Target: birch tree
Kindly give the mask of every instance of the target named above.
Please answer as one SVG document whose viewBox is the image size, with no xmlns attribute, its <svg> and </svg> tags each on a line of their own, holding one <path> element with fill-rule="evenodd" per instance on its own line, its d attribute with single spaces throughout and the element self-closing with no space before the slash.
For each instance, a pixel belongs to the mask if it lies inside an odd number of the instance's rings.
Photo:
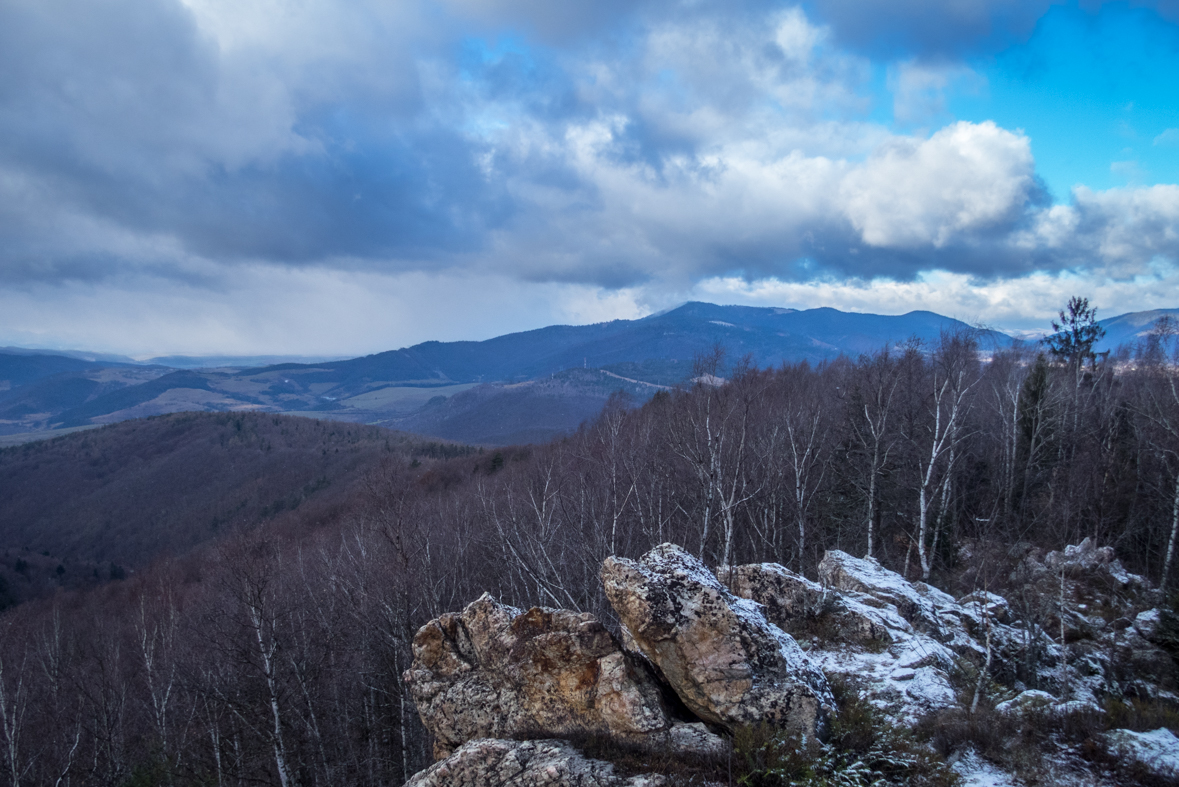
<svg viewBox="0 0 1179 787">
<path fill-rule="evenodd" d="M 879 480 L 899 437 L 891 424 L 894 410 L 894 400 L 900 380 L 897 365 L 886 348 L 870 358 L 860 357 L 860 373 L 850 403 L 849 419 L 854 443 L 867 462 L 866 479 L 862 486 L 866 501 L 865 526 L 867 541 L 866 557 L 873 557 L 875 543 Z"/>
<path fill-rule="evenodd" d="M 928 389 L 927 419 L 918 432 L 910 436 L 917 444 L 918 471 L 918 518 L 916 539 L 922 579 L 928 580 L 932 566 L 929 547 L 931 511 L 941 484 L 949 482 L 954 449 L 962 436 L 962 427 L 969 404 L 968 396 L 977 379 L 977 345 L 969 337 L 958 335 L 944 335 L 930 366 Z"/>
</svg>

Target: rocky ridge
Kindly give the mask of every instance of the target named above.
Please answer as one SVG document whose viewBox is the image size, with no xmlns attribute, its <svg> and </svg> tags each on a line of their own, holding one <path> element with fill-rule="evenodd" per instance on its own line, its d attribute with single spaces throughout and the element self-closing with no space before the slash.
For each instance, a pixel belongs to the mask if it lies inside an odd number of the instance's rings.
<svg viewBox="0 0 1179 787">
<path fill-rule="evenodd" d="M 795 735 L 823 737 L 836 711 L 829 680 L 848 688 L 896 725 L 911 726 L 934 714 L 968 706 L 977 692 L 1009 718 L 1051 718 L 1077 713 L 1100 716 L 1106 699 L 1178 701 L 1174 650 L 1179 624 L 1142 578 L 1126 573 L 1109 551 L 1086 542 L 1059 552 L 1029 552 L 1013 570 L 1007 597 L 979 589 L 957 599 L 925 583 L 908 581 L 873 560 L 829 550 L 814 582 L 777 564 L 753 564 L 712 571 L 674 544 L 659 545 L 638 560 L 608 557 L 601 571 L 606 596 L 622 624 L 621 643 L 594 615 L 542 608 L 520 611 L 485 595 L 460 613 L 445 615 L 421 628 L 414 642 L 414 664 L 405 674 L 423 721 L 435 737 L 438 762 L 409 782 L 415 785 L 671 785 L 658 774 L 625 778 L 562 740 L 591 734 L 639 750 L 718 755 L 728 751 L 728 736 L 763 723 Z M 1101 737 L 1107 750 L 1164 782 L 1179 778 L 1179 742 L 1164 728 L 1151 733 L 1112 729 Z M 951 757 L 955 768 L 1002 774 L 970 749 Z M 1090 773 L 1072 754 L 1057 752 L 1063 772 Z"/>
</svg>

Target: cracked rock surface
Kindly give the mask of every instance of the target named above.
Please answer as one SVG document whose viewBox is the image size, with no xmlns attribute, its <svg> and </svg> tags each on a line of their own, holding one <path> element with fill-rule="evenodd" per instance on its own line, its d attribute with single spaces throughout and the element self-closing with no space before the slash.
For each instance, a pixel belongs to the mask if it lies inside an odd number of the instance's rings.
<svg viewBox="0 0 1179 787">
<path fill-rule="evenodd" d="M 686 706 L 704 720 L 732 730 L 742 725 L 766 722 L 812 736 L 823 729 L 835 704 L 825 677 L 789 635 L 767 621 L 760 605 L 733 595 L 699 560 L 674 544 L 662 544 L 638 560 L 608 557 L 601 572 L 606 595 L 637 647 L 652 662 Z"/>
<path fill-rule="evenodd" d="M 459 613 L 443 615 L 420 628 L 413 642 L 414 663 L 405 675 L 423 723 L 435 738 L 435 758 L 443 758 L 468 741 L 479 738 L 559 737 L 575 733 L 605 735 L 634 744 L 672 749 L 720 746 L 720 741 L 700 725 L 681 724 L 670 715 L 659 685 L 642 661 L 628 654 L 592 614 L 536 607 L 525 612 L 503 604 L 486 593 Z"/>
</svg>

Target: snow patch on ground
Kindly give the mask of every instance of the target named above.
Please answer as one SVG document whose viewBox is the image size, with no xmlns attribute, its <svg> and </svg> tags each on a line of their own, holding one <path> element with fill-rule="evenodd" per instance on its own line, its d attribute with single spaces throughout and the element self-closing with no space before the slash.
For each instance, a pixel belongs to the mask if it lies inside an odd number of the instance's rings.
<svg viewBox="0 0 1179 787">
<path fill-rule="evenodd" d="M 1179 739 L 1166 728 L 1162 728 L 1149 732 L 1136 732 L 1123 729 L 1113 730 L 1105 734 L 1105 739 L 1111 750 L 1123 758 L 1134 760 L 1144 765 L 1160 776 L 1179 778 Z"/>
<path fill-rule="evenodd" d="M 959 776 L 962 780 L 962 787 L 1021 787 L 1022 783 L 984 759 L 971 749 L 963 753 L 951 761 L 951 767 Z"/>
</svg>

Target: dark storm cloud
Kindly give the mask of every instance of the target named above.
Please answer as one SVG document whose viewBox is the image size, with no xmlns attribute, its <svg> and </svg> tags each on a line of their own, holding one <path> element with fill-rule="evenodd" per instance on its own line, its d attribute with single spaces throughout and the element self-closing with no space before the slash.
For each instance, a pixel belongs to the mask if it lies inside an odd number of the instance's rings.
<svg viewBox="0 0 1179 787">
<path fill-rule="evenodd" d="M 476 170 L 480 147 L 443 124 L 422 120 L 423 106 L 415 78 L 395 80 L 392 89 L 348 81 L 347 64 L 329 63 L 336 73 L 293 76 L 266 55 L 224 56 L 181 4 L 164 0 L 118 0 L 102 4 L 66 2 L 8 3 L 0 10 L 0 165 L 8 192 L 0 221 L 9 231 L 4 273 L 21 279 L 39 270 L 48 278 L 89 265 L 97 271 L 111 268 L 109 256 L 76 257 L 69 247 L 76 241 L 45 230 L 44 210 L 58 213 L 80 233 L 77 218 L 130 232 L 175 238 L 185 252 L 216 257 L 248 257 L 297 262 L 336 256 L 424 257 L 478 246 L 481 233 L 510 208 Z M 363 69 L 413 71 L 412 62 L 396 51 L 363 62 Z M 33 202 L 21 189 L 37 192 Z"/>
</svg>

